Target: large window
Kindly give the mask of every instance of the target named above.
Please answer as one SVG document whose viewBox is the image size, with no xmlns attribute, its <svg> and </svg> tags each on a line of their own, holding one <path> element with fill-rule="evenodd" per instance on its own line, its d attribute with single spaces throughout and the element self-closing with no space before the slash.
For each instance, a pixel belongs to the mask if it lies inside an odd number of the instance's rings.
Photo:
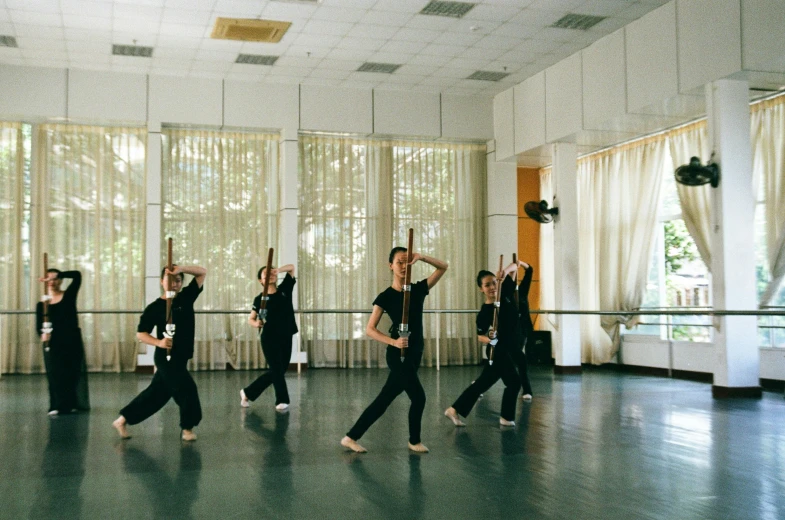
<svg viewBox="0 0 785 520">
<path fill-rule="evenodd" d="M 405 245 L 407 228 L 415 228 L 415 251 L 449 261 L 451 269 L 425 302 L 428 308 L 474 308 L 477 303 L 474 275 L 485 263 L 485 154 L 483 145 L 364 140 L 333 136 L 302 135 L 300 142 L 300 303 L 302 308 L 325 309 L 370 309 L 374 297 L 391 283 L 387 256 L 392 246 Z M 384 364 L 384 349 L 363 334 L 368 313 L 304 315 L 301 328 L 310 363 L 316 366 L 379 366 Z M 436 335 L 441 335 L 441 357 L 445 364 L 473 363 L 478 359 L 473 320 L 463 315 L 425 315 L 426 348 L 423 363 L 429 365 L 435 363 Z M 421 280 L 434 269 L 419 263 L 413 270 L 413 280 Z M 389 324 L 385 317 L 379 327 L 384 331 Z"/>
<path fill-rule="evenodd" d="M 197 301 L 196 309 L 209 310 L 249 309 L 253 298 L 261 289 L 255 277 L 264 260 L 269 246 L 278 249 L 279 174 L 279 136 L 266 134 L 165 129 L 163 133 L 162 171 L 163 181 L 163 236 L 173 238 L 175 263 L 203 265 L 209 272 L 204 292 Z M 258 368 L 264 364 L 254 331 L 247 323 L 247 315 L 210 314 L 197 319 L 197 334 L 193 362 L 196 369 L 223 368 L 228 360 L 235 368 Z"/>
</svg>

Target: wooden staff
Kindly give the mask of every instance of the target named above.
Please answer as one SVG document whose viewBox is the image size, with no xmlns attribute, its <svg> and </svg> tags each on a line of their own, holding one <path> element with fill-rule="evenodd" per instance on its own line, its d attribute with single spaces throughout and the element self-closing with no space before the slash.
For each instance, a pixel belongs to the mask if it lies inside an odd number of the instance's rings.
<svg viewBox="0 0 785 520">
<path fill-rule="evenodd" d="M 399 326 L 399 337 L 406 338 L 410 337 L 409 322 L 409 313 L 411 290 L 411 263 L 413 255 L 413 229 L 409 227 L 408 234 L 408 241 L 406 265 L 403 289 L 403 304 L 401 322 Z M 406 348 L 401 348 L 401 360 L 405 359 Z"/>
<path fill-rule="evenodd" d="M 259 319 L 263 322 L 266 320 L 267 314 L 266 306 L 269 299 L 268 292 L 274 252 L 274 248 L 269 248 L 267 257 L 267 261 L 265 269 L 266 276 L 261 298 L 260 305 Z M 259 329 L 259 334 L 261 334 L 262 328 Z"/>
<path fill-rule="evenodd" d="M 516 268 L 513 274 L 512 279 L 515 284 L 514 301 L 517 310 L 520 308 L 519 301 L 519 296 L 517 278 L 519 269 L 518 267 L 517 254 L 513 252 L 512 257 L 512 262 L 515 264 Z"/>
<path fill-rule="evenodd" d="M 494 332 L 494 338 L 491 338 L 489 357 L 489 365 L 493 365 L 493 356 L 495 348 L 495 341 L 498 335 L 497 331 L 498 325 L 498 320 L 501 298 L 501 288 L 503 280 L 503 255 L 500 255 L 499 268 L 496 278 L 496 296 L 494 304 L 494 312 L 492 326 L 491 330 Z"/>
<path fill-rule="evenodd" d="M 48 292 L 48 254 L 43 252 L 43 267 L 44 289 L 44 293 L 42 297 L 42 312 L 43 316 L 41 334 L 51 334 L 53 328 L 48 316 L 49 304 L 51 297 Z M 44 351 L 48 353 L 50 349 L 48 340 L 43 342 Z"/>
<path fill-rule="evenodd" d="M 168 338 L 173 338 L 175 334 L 176 326 L 173 322 L 172 311 L 172 303 L 177 293 L 171 289 L 173 284 L 173 277 L 169 273 L 173 268 L 172 238 L 168 238 L 167 265 L 167 271 L 166 275 L 167 285 L 167 290 L 165 291 L 166 307 L 166 328 L 164 336 Z M 171 351 L 170 348 L 167 352 L 167 360 L 171 360 Z"/>
</svg>

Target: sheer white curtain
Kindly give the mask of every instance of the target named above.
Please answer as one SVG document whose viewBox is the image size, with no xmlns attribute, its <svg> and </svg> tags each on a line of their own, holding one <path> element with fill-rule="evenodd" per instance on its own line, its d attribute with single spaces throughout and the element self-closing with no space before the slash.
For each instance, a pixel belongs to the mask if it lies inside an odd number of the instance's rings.
<svg viewBox="0 0 785 520">
<path fill-rule="evenodd" d="M 753 106 L 751 117 L 752 132 L 753 166 L 757 178 L 763 183 L 765 202 L 765 211 L 767 246 L 767 255 L 770 268 L 770 280 L 760 300 L 761 305 L 767 305 L 777 293 L 782 281 L 785 277 L 785 95 L 774 99 L 762 102 Z"/>
<path fill-rule="evenodd" d="M 82 271 L 82 284 L 78 299 L 79 308 L 102 310 L 141 309 L 144 304 L 144 240 L 146 208 L 146 129 L 68 125 L 42 125 L 37 128 L 34 144 L 35 159 L 32 184 L 31 278 L 42 271 L 42 252 L 49 252 L 49 267 Z M 92 371 L 133 371 L 136 365 L 137 342 L 135 336 L 138 316 L 129 314 L 83 314 L 80 319 L 85 346 L 87 366 Z M 32 355 L 20 358 L 30 364 L 16 367 L 21 371 L 39 371 L 42 361 L 40 349 L 36 341 L 32 346 Z M 30 302 L 38 299 L 42 288 L 37 283 L 32 285 Z"/>
<path fill-rule="evenodd" d="M 253 298 L 261 290 L 255 275 L 265 261 L 269 246 L 277 249 L 279 200 L 279 138 L 275 135 L 250 133 L 165 129 L 163 133 L 163 223 L 164 237 L 173 237 L 173 255 L 175 263 L 201 265 L 209 269 L 204 291 L 197 301 L 196 310 L 222 310 L 249 309 Z M 258 368 L 265 365 L 255 330 L 248 326 L 246 314 L 202 314 L 197 316 L 196 342 L 192 365 L 194 369 L 223 369 L 228 361 L 234 368 Z"/>
<path fill-rule="evenodd" d="M 351 139 L 343 137 L 303 135 L 300 140 L 301 171 L 300 184 L 300 301 L 303 308 L 340 309 L 370 309 L 374 297 L 391 283 L 387 255 L 394 245 L 405 245 L 407 227 L 415 228 L 415 250 L 449 261 L 451 268 L 426 301 L 428 308 L 475 308 L 478 302 L 474 281 L 477 270 L 485 267 L 485 167 L 484 146 L 475 145 Z M 364 330 L 369 314 L 341 314 L 305 315 L 302 321 L 302 336 L 311 364 L 324 367 L 365 367 L 384 366 L 384 348 L 365 336 Z M 472 318 L 463 315 L 425 316 L 426 346 L 422 364 L 434 364 L 437 327 L 440 335 L 441 359 L 444 364 L 476 363 L 479 357 Z M 422 279 L 431 272 L 430 266 L 419 264 L 414 267 L 413 280 Z M 383 330 L 390 325 L 385 316 L 379 327 Z"/>
<path fill-rule="evenodd" d="M 618 316 L 583 316 L 581 321 L 582 361 L 595 364 L 607 363 L 616 354 L 620 340 L 619 325 L 634 326 L 636 319 L 624 313 L 640 306 L 646 290 L 646 281 L 657 216 L 664 161 L 667 144 L 663 138 L 645 142 L 579 159 L 578 169 L 579 248 L 581 261 L 580 268 L 580 298 L 581 308 L 620 311 Z"/>
<path fill-rule="evenodd" d="M 676 183 L 679 198 L 684 222 L 697 247 L 699 253 L 710 273 L 711 270 L 711 239 L 712 217 L 712 187 L 708 184 L 701 186 L 686 186 Z M 689 163 L 692 156 L 698 156 L 704 164 L 709 160 L 711 151 L 708 140 L 706 120 L 702 120 L 668 133 L 667 138 L 673 165 L 668 171 L 672 174 L 676 167 Z"/>
<path fill-rule="evenodd" d="M 29 190 L 24 175 L 24 158 L 22 124 L 13 122 L 0 122 L 0 277 L 5 285 L 0 293 L 0 308 L 10 310 L 30 310 L 34 305 L 30 293 L 29 256 L 24 254 L 23 230 L 29 205 Z M 34 333 L 35 321 L 29 316 L 5 315 L 0 317 L 0 373 L 6 372 L 29 371 L 33 361 L 30 357 L 35 355 L 32 346 L 36 344 Z M 39 367 L 42 360 L 37 359 Z"/>
<path fill-rule="evenodd" d="M 540 295 L 540 306 L 544 309 L 555 309 L 555 278 L 554 265 L 555 261 L 554 250 L 554 224 L 540 225 L 540 270 L 541 274 Z M 540 172 L 540 199 L 548 201 L 552 205 L 554 195 L 552 173 L 551 168 L 542 168 Z M 540 315 L 538 329 L 556 331 L 558 327 L 557 321 L 550 315 Z"/>
</svg>

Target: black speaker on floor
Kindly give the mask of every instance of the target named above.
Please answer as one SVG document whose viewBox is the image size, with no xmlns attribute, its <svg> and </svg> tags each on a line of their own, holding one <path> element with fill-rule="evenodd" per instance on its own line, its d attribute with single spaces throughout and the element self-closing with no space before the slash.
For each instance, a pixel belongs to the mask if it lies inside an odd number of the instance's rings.
<svg viewBox="0 0 785 520">
<path fill-rule="evenodd" d="M 551 331 L 533 331 L 527 341 L 526 352 L 527 362 L 531 364 L 553 365 Z"/>
</svg>

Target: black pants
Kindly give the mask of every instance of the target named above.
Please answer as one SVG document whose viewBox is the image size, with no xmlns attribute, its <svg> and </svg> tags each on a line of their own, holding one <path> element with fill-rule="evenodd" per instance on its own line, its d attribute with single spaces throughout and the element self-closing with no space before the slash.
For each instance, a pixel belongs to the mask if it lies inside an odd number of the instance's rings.
<svg viewBox="0 0 785 520">
<path fill-rule="evenodd" d="M 248 400 L 255 401 L 272 383 L 276 396 L 276 405 L 282 403 L 290 404 L 290 400 L 285 379 L 285 373 L 290 363 L 292 350 L 292 336 L 286 338 L 270 339 L 262 338 L 262 350 L 268 363 L 269 369 L 243 390 Z"/>
<path fill-rule="evenodd" d="M 532 387 L 528 376 L 527 361 L 523 348 L 526 344 L 526 340 L 521 347 L 521 349 L 513 349 L 510 353 L 513 361 L 518 370 L 518 372 L 523 390 L 523 394 L 527 394 L 532 395 Z"/>
<path fill-rule="evenodd" d="M 62 413 L 69 413 L 75 409 L 89 410 L 89 400 L 87 396 L 87 390 L 86 369 L 84 351 L 80 330 L 76 329 L 72 331 L 59 331 L 48 343 L 49 351 L 44 351 L 44 360 L 48 384 L 50 402 L 49 411 L 56 410 Z"/>
<path fill-rule="evenodd" d="M 189 430 L 198 425 L 202 417 L 201 407 L 196 384 L 187 370 L 187 360 L 174 358 L 167 362 L 165 352 L 161 349 L 157 349 L 155 355 L 155 363 L 157 370 L 149 386 L 124 408 L 120 412 L 129 425 L 140 423 L 157 412 L 172 398 L 180 409 L 180 425 L 182 429 Z"/>
<path fill-rule="evenodd" d="M 381 391 L 374 401 L 368 406 L 346 436 L 354 440 L 359 440 L 373 423 L 381 417 L 389 406 L 401 392 L 406 392 L 411 402 L 408 415 L 409 429 L 409 443 L 414 444 L 421 443 L 421 423 L 426 400 L 425 393 L 417 374 L 423 351 L 418 352 L 407 349 L 405 361 L 401 362 L 400 349 L 393 347 L 388 347 L 386 353 L 386 359 L 390 372 L 387 380 Z"/>
<path fill-rule="evenodd" d="M 509 353 L 496 347 L 494 354 L 494 361 L 492 365 L 485 365 L 481 374 L 457 399 L 452 406 L 461 416 L 467 417 L 478 400 L 480 395 L 492 387 L 501 378 L 505 387 L 502 399 L 501 417 L 509 421 L 513 421 L 515 416 L 516 402 L 521 383 Z"/>
</svg>

